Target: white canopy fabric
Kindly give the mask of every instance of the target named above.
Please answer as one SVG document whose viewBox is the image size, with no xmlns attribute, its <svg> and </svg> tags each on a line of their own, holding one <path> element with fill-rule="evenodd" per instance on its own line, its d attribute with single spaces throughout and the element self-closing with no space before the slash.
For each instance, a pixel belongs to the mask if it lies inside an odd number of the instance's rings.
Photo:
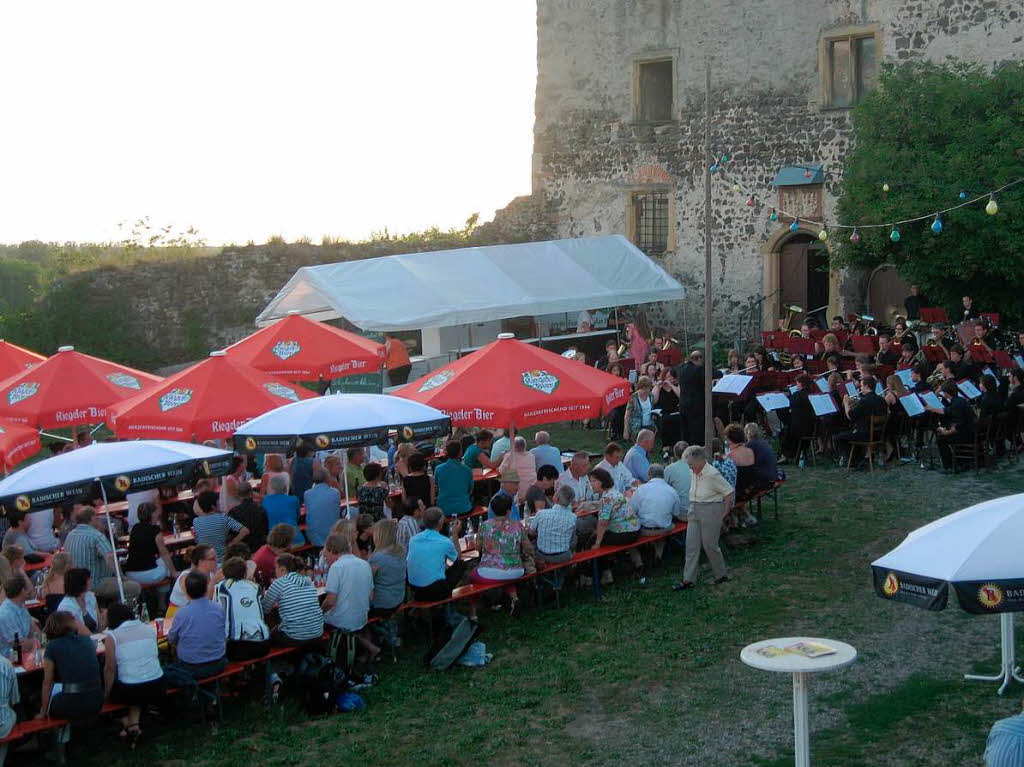
<svg viewBox="0 0 1024 767">
<path fill-rule="evenodd" d="M 266 325 L 294 311 L 318 320 L 343 317 L 363 330 L 402 330 L 451 326 L 509 318 L 678 299 L 684 296 L 684 287 L 623 236 L 616 235 L 397 255 L 300 268 L 257 318 L 257 325 Z"/>
</svg>

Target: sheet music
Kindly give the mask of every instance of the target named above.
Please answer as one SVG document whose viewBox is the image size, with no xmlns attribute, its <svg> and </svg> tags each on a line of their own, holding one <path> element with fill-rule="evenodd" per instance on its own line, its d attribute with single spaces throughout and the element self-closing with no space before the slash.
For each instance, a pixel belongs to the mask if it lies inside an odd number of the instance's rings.
<svg viewBox="0 0 1024 767">
<path fill-rule="evenodd" d="M 931 391 L 920 393 L 919 396 L 927 408 L 941 412 L 944 412 L 944 408 L 939 398 L 935 392 Z"/>
<path fill-rule="evenodd" d="M 766 393 L 757 394 L 756 398 L 766 412 L 789 408 L 789 400 L 785 393 L 781 392 L 764 392 Z"/>
<path fill-rule="evenodd" d="M 712 389 L 713 393 L 738 395 L 742 393 L 753 378 L 753 375 L 737 374 L 730 374 L 724 376 L 716 381 Z"/>
<path fill-rule="evenodd" d="M 823 376 L 815 380 L 815 383 L 818 389 L 822 393 L 829 393 L 830 391 L 827 377 Z"/>
<path fill-rule="evenodd" d="M 896 371 L 895 374 L 907 388 L 912 387 L 913 383 L 911 377 L 913 371 L 910 367 L 905 369 Z"/>
<path fill-rule="evenodd" d="M 796 384 L 793 384 L 788 387 L 788 390 L 790 394 L 794 394 L 797 392 L 798 388 Z"/>
<path fill-rule="evenodd" d="M 845 389 L 849 396 L 855 397 L 860 396 L 856 384 L 853 382 L 849 381 L 844 383 Z"/>
<path fill-rule="evenodd" d="M 821 394 L 810 394 L 808 398 L 816 416 L 823 416 L 839 412 L 831 395 L 827 393 Z"/>
<path fill-rule="evenodd" d="M 876 380 L 875 394 L 882 396 L 885 390 L 880 380 Z"/>
<path fill-rule="evenodd" d="M 1024 369 L 1024 355 L 1015 355 L 1014 358 L 1018 367 Z"/>
<path fill-rule="evenodd" d="M 981 397 L 981 393 L 971 380 L 966 379 L 958 382 L 957 383 L 958 388 L 967 399 L 972 400 Z"/>
<path fill-rule="evenodd" d="M 915 417 L 925 413 L 925 407 L 918 395 L 914 393 L 911 393 L 898 398 L 903 408 L 908 416 Z"/>
</svg>

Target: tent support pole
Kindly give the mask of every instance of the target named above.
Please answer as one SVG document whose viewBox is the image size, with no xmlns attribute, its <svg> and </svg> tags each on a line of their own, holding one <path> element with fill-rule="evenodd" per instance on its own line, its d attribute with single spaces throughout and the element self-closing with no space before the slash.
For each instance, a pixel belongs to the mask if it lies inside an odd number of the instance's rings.
<svg viewBox="0 0 1024 767">
<path fill-rule="evenodd" d="M 119 591 L 121 602 L 125 603 L 125 597 L 124 586 L 117 553 L 117 544 L 113 529 L 110 512 L 109 512 L 107 496 L 104 486 L 100 478 L 95 478 L 100 486 L 104 507 L 104 513 L 107 523 L 108 533 L 111 543 L 113 551 L 113 563 Z"/>
<path fill-rule="evenodd" d="M 1014 628 L 1013 619 L 1013 613 L 1004 612 L 1000 614 L 1001 632 L 1001 642 L 1002 668 L 999 674 L 990 676 L 986 675 L 976 675 L 966 674 L 964 679 L 976 681 L 1002 682 L 997 694 L 1002 695 L 1013 679 L 1024 684 L 1024 678 L 1020 674 L 1020 668 L 1015 665 Z"/>
</svg>

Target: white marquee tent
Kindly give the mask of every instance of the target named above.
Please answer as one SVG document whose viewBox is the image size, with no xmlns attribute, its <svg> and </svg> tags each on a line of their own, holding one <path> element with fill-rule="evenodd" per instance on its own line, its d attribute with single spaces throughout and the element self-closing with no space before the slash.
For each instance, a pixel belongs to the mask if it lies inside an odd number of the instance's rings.
<svg viewBox="0 0 1024 767">
<path fill-rule="evenodd" d="M 363 330 L 408 330 L 459 325 L 526 316 L 681 299 L 685 288 L 622 235 L 613 235 L 397 255 L 300 268 L 255 320 L 262 327 L 296 311 L 318 321 L 343 317 Z"/>
</svg>

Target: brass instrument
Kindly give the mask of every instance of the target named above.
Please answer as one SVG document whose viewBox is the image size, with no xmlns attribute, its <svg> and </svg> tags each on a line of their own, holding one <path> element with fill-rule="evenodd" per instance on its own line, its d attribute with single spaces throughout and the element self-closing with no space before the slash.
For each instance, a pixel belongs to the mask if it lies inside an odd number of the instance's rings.
<svg viewBox="0 0 1024 767">
<path fill-rule="evenodd" d="M 792 321 L 795 315 L 803 312 L 802 307 L 795 305 L 789 305 L 785 307 L 787 310 L 787 316 L 782 330 L 789 332 L 791 329 Z M 800 335 L 799 331 L 797 331 L 797 336 L 792 336 L 792 332 L 790 337 L 796 337 Z"/>
</svg>

